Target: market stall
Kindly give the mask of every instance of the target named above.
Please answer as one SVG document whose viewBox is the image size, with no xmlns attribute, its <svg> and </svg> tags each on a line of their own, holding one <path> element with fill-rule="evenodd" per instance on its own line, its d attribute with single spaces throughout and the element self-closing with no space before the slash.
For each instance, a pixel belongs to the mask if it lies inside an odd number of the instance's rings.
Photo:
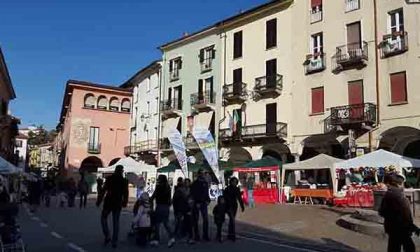
<svg viewBox="0 0 420 252">
<path fill-rule="evenodd" d="M 352 207 L 361 207 L 370 208 L 378 205 L 378 202 L 375 203 L 375 199 L 374 195 L 384 194 L 385 187 L 384 183 L 385 174 L 396 172 L 402 173 L 403 169 L 420 167 L 420 160 L 406 157 L 390 152 L 383 150 L 378 150 L 359 157 L 336 163 L 335 166 L 338 183 L 343 184 L 344 185 L 337 194 L 334 202 L 336 205 L 340 205 Z"/>
<path fill-rule="evenodd" d="M 6 175 L 19 173 L 19 169 L 15 166 L 1 157 L 0 158 L 0 174 Z"/>
<path fill-rule="evenodd" d="M 238 167 L 233 169 L 233 173 L 235 177 L 238 177 L 243 187 L 246 183 L 246 181 L 248 176 L 254 176 L 254 181 L 253 196 L 256 203 L 275 203 L 279 202 L 279 175 L 281 164 L 281 162 L 273 158 L 265 158 L 258 160 L 249 162 L 242 167 Z M 243 197 L 246 202 L 248 198 L 247 190 L 243 190 Z"/>
<path fill-rule="evenodd" d="M 325 154 L 319 154 L 319 155 L 310 159 L 303 161 L 287 164 L 283 166 L 281 183 L 281 187 L 284 191 L 284 187 L 285 177 L 286 171 L 296 171 L 319 170 L 328 170 L 331 176 L 331 180 L 329 184 L 320 184 L 314 183 L 305 187 L 300 187 L 299 185 L 292 189 L 291 193 L 295 200 L 294 203 L 309 203 L 313 204 L 313 198 L 320 198 L 324 200 L 324 202 L 331 200 L 333 197 L 333 192 L 337 190 L 337 186 L 335 177 L 336 173 L 335 174 L 334 164 L 343 160 L 329 156 Z"/>
</svg>

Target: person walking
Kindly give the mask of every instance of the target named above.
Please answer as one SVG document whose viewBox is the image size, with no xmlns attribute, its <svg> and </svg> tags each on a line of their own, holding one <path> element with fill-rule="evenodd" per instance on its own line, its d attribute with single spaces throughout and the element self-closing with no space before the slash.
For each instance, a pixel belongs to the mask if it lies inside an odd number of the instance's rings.
<svg viewBox="0 0 420 252">
<path fill-rule="evenodd" d="M 253 174 L 250 173 L 248 176 L 247 182 L 246 184 L 248 196 L 248 206 L 251 208 L 255 208 L 255 201 L 253 192 L 254 190 L 255 178 L 254 180 Z"/>
<path fill-rule="evenodd" d="M 99 207 L 103 201 L 104 202 L 102 211 L 101 216 L 101 220 L 102 228 L 105 239 L 104 244 L 106 245 L 112 241 L 112 245 L 113 249 L 117 247 L 118 238 L 119 230 L 119 221 L 122 208 L 126 207 L 128 203 L 128 181 L 123 177 L 124 167 L 121 165 L 117 165 L 113 175 L 108 178 L 107 179 L 101 192 L 98 198 L 96 205 Z M 108 217 L 110 213 L 112 213 L 113 227 L 112 240 L 110 238 L 110 234 L 108 226 Z"/>
<path fill-rule="evenodd" d="M 133 226 L 135 233 L 136 239 L 136 243 L 141 246 L 146 246 L 150 236 L 151 230 L 151 211 L 152 211 L 151 207 L 149 194 L 147 192 L 143 192 L 143 193 L 136 202 L 135 216 L 133 220 Z"/>
<path fill-rule="evenodd" d="M 169 225 L 169 217 L 171 202 L 171 189 L 168 182 L 166 175 L 159 175 L 157 181 L 157 185 L 155 190 L 151 198 L 152 202 L 156 201 L 155 216 L 155 235 L 154 239 L 151 243 L 152 246 L 158 246 L 160 241 L 160 227 L 163 223 L 163 225 L 169 237 L 168 247 L 172 247 L 175 243 L 175 239 Z"/>
<path fill-rule="evenodd" d="M 104 181 L 101 177 L 98 177 L 96 180 L 97 195 L 100 195 L 101 192 L 103 187 Z"/>
<path fill-rule="evenodd" d="M 200 237 L 198 225 L 199 221 L 200 214 L 201 214 L 203 225 L 203 239 L 206 241 L 210 241 L 208 233 L 208 206 L 210 202 L 209 191 L 209 187 L 208 183 L 205 178 L 204 173 L 201 168 L 198 172 L 198 177 L 193 183 L 191 187 L 191 195 L 194 202 L 193 212 L 194 220 L 194 235 L 196 241 L 200 241 Z"/>
<path fill-rule="evenodd" d="M 223 196 L 219 196 L 217 200 L 217 204 L 214 208 L 213 211 L 214 221 L 216 225 L 217 229 L 217 240 L 221 243 L 223 242 L 222 237 L 222 231 L 223 225 L 226 219 L 226 207 L 225 200 Z"/>
<path fill-rule="evenodd" d="M 384 219 L 384 225 L 385 231 L 388 235 L 388 252 L 400 252 L 402 247 L 405 252 L 414 252 L 416 249 L 411 237 L 414 232 L 419 237 L 420 232 L 419 228 L 414 224 L 410 208 L 410 203 L 404 194 L 404 190 L 403 185 L 405 180 L 403 176 L 398 174 L 394 174 L 389 178 L 388 189 L 382 201 L 379 213 Z"/>
<path fill-rule="evenodd" d="M 78 184 L 78 190 L 80 198 L 80 209 L 85 208 L 86 208 L 87 202 L 87 198 L 89 191 L 89 185 L 85 178 L 85 173 L 81 173 L 81 178 Z"/>
<path fill-rule="evenodd" d="M 229 184 L 224 191 L 224 196 L 226 204 L 226 211 L 229 218 L 228 235 L 228 239 L 232 241 L 236 241 L 236 233 L 235 228 L 236 216 L 238 208 L 238 201 L 241 208 L 242 212 L 244 211 L 244 205 L 238 185 L 238 179 L 234 177 L 233 177 L 229 180 Z"/>
<path fill-rule="evenodd" d="M 178 239 L 179 238 L 183 237 L 183 232 L 184 230 L 182 228 L 183 218 L 188 206 L 188 196 L 185 189 L 184 184 L 183 178 L 179 177 L 177 181 L 177 185 L 175 186 L 175 190 L 172 201 L 175 221 L 175 237 L 176 235 Z"/>
<path fill-rule="evenodd" d="M 36 178 L 34 180 L 30 181 L 28 190 L 29 192 L 29 201 L 31 212 L 34 213 L 37 209 L 41 202 L 41 199 L 43 190 L 42 179 L 38 176 L 36 176 Z"/>
<path fill-rule="evenodd" d="M 70 178 L 67 183 L 68 184 L 67 187 L 68 203 L 68 207 L 74 207 L 75 205 L 75 198 L 77 194 L 77 187 L 76 182 L 74 178 Z"/>
</svg>

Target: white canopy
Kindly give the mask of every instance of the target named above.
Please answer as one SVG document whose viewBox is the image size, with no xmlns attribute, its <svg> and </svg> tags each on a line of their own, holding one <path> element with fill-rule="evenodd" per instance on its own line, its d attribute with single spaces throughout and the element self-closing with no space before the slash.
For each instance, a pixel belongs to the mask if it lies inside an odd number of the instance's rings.
<svg viewBox="0 0 420 252">
<path fill-rule="evenodd" d="M 283 165 L 282 170 L 282 178 L 281 183 L 283 188 L 283 186 L 285 175 L 285 171 L 290 170 L 310 170 L 329 169 L 331 173 L 331 177 L 333 185 L 334 191 L 334 192 L 337 191 L 337 187 L 336 174 L 334 167 L 334 164 L 338 162 L 343 161 L 342 159 L 335 158 L 325 154 L 320 154 L 308 160 L 307 160 Z"/>
<path fill-rule="evenodd" d="M 0 158 L 0 174 L 14 174 L 19 172 L 19 169 L 15 166 L 7 161 L 1 157 Z"/>
<path fill-rule="evenodd" d="M 98 168 L 98 173 L 112 173 L 114 172 L 117 165 L 122 165 L 124 168 L 124 173 L 131 173 L 140 174 L 143 172 L 156 172 L 156 168 L 155 166 L 135 161 L 134 159 L 130 157 L 125 157 L 127 158 L 120 159 L 118 162 L 111 166 L 104 168 Z"/>
<path fill-rule="evenodd" d="M 351 159 L 341 162 L 335 163 L 335 168 L 341 168 L 346 169 L 364 167 L 377 167 L 375 168 L 383 167 L 394 166 L 399 169 L 405 168 L 416 167 L 420 168 L 420 160 L 406 157 L 390 152 L 381 149 L 367 154 L 362 156 Z"/>
</svg>

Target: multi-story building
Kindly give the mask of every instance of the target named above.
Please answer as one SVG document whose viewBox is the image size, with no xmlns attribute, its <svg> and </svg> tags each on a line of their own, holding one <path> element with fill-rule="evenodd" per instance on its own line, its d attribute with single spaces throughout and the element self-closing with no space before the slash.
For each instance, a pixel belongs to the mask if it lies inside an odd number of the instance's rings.
<svg viewBox="0 0 420 252">
<path fill-rule="evenodd" d="M 24 134 L 19 130 L 19 134 L 16 136 L 15 145 L 15 153 L 18 157 L 18 161 L 17 166 L 22 171 L 26 171 L 27 169 L 28 161 L 27 163 L 28 153 L 28 136 Z"/>
<path fill-rule="evenodd" d="M 0 156 L 5 159 L 12 163 L 17 164 L 17 159 L 14 152 L 15 144 L 15 138 L 18 134 L 18 125 L 20 122 L 20 120 L 10 115 L 9 108 L 9 101 L 10 101 L 16 98 L 16 96 L 4 57 L 0 47 Z"/>
<path fill-rule="evenodd" d="M 60 153 L 60 167 L 63 171 L 76 170 L 91 172 L 96 172 L 98 167 L 105 167 L 118 161 L 124 154 L 124 147 L 129 145 L 129 130 L 131 106 L 131 91 L 123 88 L 109 86 L 81 81 L 69 80 L 66 86 L 63 101 L 59 125 L 57 126 L 60 142 L 55 144 L 58 145 L 56 153 Z"/>
<path fill-rule="evenodd" d="M 121 86 L 123 88 L 129 88 L 133 90 L 132 107 L 130 122 L 130 145 L 126 147 L 124 151 L 126 156 L 131 156 L 139 160 L 141 160 L 150 164 L 156 164 L 158 151 L 159 119 L 159 96 L 161 76 L 161 61 L 155 61 L 138 72 Z"/>
<path fill-rule="evenodd" d="M 186 145 L 190 155 L 199 155 L 200 151 L 191 134 L 194 127 L 207 128 L 211 131 L 215 137 L 218 133 L 218 127 L 216 127 L 216 120 L 220 117 L 221 99 L 221 70 L 222 54 L 221 41 L 216 26 L 211 26 L 190 35 L 186 34 L 182 38 L 163 45 L 160 48 L 163 53 L 162 68 L 162 82 L 160 94 L 161 127 L 160 128 L 160 149 L 164 157 L 168 157 L 168 154 L 172 152 L 167 138 L 170 130 L 175 128 L 179 130 L 185 139 Z M 172 157 L 162 159 L 162 163 L 167 163 Z"/>
<path fill-rule="evenodd" d="M 293 58 L 291 36 L 293 29 L 291 22 L 291 11 L 289 7 L 294 1 L 272 1 L 220 22 L 218 26 L 221 34 L 224 61 L 222 66 L 224 74 L 223 99 L 223 110 L 220 127 L 221 158 L 236 163 L 242 163 L 268 156 L 276 158 L 285 162 L 292 159 L 289 148 L 286 144 L 290 131 L 289 126 L 291 119 L 291 91 L 294 84 L 291 73 L 294 66 L 289 61 Z"/>
<path fill-rule="evenodd" d="M 383 148 L 408 156 L 419 157 L 419 152 L 415 150 L 420 143 L 419 138 L 420 118 L 416 110 L 420 106 L 417 88 L 414 82 L 420 77 L 416 67 L 420 62 L 418 21 L 420 5 L 411 4 L 407 1 L 374 1 L 348 0 L 330 1 L 313 0 L 309 1 L 295 1 L 292 7 L 293 13 L 293 27 L 300 32 L 293 34 L 294 45 L 292 49 L 294 58 L 292 100 L 293 117 L 291 127 L 292 138 L 290 143 L 291 151 L 304 160 L 319 153 L 325 153 L 341 158 L 354 156 L 357 149 L 368 151 L 378 148 Z"/>
</svg>

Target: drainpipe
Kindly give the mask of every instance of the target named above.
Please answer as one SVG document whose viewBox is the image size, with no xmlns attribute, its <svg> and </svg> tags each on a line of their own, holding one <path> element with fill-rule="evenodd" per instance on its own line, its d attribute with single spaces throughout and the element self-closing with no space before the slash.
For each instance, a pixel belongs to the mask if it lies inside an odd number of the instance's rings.
<svg viewBox="0 0 420 252">
<path fill-rule="evenodd" d="M 377 7 L 377 0 L 373 0 L 374 10 L 374 30 L 375 36 L 374 40 L 375 46 L 375 65 L 376 85 L 376 105 L 377 103 L 376 118 L 377 122 L 376 123 L 376 129 L 380 124 L 380 105 L 379 74 L 379 66 L 378 39 L 378 28 Z M 369 133 L 369 148 L 371 152 L 372 150 L 372 130 L 370 130 Z"/>
<path fill-rule="evenodd" d="M 161 120 L 162 122 L 161 113 L 160 105 L 162 101 L 162 85 L 164 77 L 163 73 L 163 69 L 166 63 L 165 54 L 163 51 L 162 64 L 159 71 L 159 83 L 158 102 L 158 134 L 157 139 L 157 166 L 160 167 L 161 165 L 161 153 L 160 138 L 162 129 Z"/>
</svg>

